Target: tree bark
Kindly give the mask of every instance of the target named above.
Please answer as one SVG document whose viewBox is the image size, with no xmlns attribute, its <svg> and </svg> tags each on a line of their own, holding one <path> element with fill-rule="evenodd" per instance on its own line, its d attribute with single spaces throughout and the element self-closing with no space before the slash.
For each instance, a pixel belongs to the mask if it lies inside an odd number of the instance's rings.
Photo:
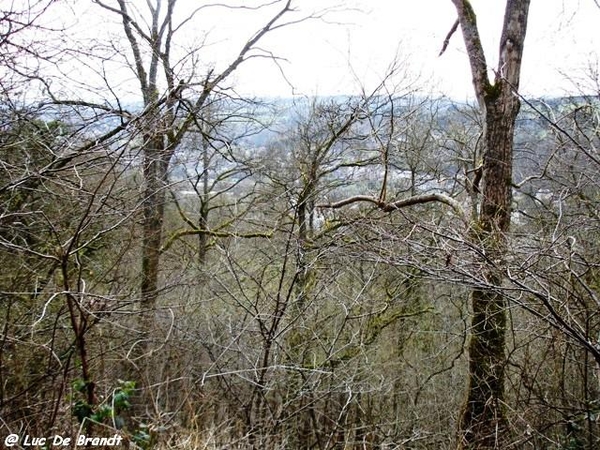
<svg viewBox="0 0 600 450">
<path fill-rule="evenodd" d="M 141 307 L 143 315 L 146 319 L 141 331 L 149 332 L 152 326 L 154 312 L 158 295 L 158 284 L 160 252 L 162 241 L 165 195 L 165 189 L 167 182 L 168 170 L 171 154 L 159 146 L 160 142 L 151 142 L 163 140 L 159 137 L 153 137 L 144 153 L 144 179 L 146 183 L 143 202 L 143 218 L 141 296 Z"/>
<path fill-rule="evenodd" d="M 476 288 L 471 292 L 472 317 L 469 347 L 469 374 L 467 399 L 461 416 L 458 449 L 483 449 L 502 448 L 508 443 L 509 431 L 504 412 L 505 346 L 507 323 L 506 300 L 500 289 L 504 279 L 502 267 L 506 254 L 506 234 L 510 229 L 512 192 L 512 173 L 514 125 L 521 104 L 515 94 L 519 86 L 520 73 L 530 0 L 507 0 L 500 47 L 499 62 L 492 85 L 488 77 L 488 69 L 480 39 L 474 11 L 468 0 L 452 0 L 456 8 L 472 71 L 474 88 L 484 120 L 483 177 L 478 221 L 473 227 L 472 237 L 485 256 L 482 271 L 484 279 L 480 288 Z"/>
<path fill-rule="evenodd" d="M 506 300 L 499 290 L 484 287 L 474 289 L 471 294 L 472 317 L 471 322 L 471 335 L 469 343 L 469 376 L 468 395 L 461 421 L 461 448 L 477 449 L 502 448 L 504 439 L 508 439 L 508 428 L 504 413 L 504 387 L 505 343 L 507 323 Z M 484 174 L 479 221 L 475 224 L 472 237 L 481 248 L 486 257 L 483 273 L 485 285 L 500 287 L 503 281 L 502 263 L 506 253 L 506 235 L 510 227 L 513 134 L 515 120 L 520 105 L 507 83 L 503 83 L 502 94 L 495 100 L 486 98 L 486 122 L 485 151 L 483 165 Z"/>
<path fill-rule="evenodd" d="M 198 230 L 208 231 L 208 221 L 210 209 L 210 197 L 209 174 L 208 168 L 210 163 L 209 150 L 210 144 L 207 137 L 208 129 L 202 132 L 201 142 L 202 160 L 202 172 L 198 177 L 197 184 L 201 184 L 201 192 L 196 185 L 196 191 L 199 195 L 200 203 L 198 225 Z M 209 242 L 207 233 L 198 233 L 198 262 L 199 266 L 205 265 Z"/>
</svg>

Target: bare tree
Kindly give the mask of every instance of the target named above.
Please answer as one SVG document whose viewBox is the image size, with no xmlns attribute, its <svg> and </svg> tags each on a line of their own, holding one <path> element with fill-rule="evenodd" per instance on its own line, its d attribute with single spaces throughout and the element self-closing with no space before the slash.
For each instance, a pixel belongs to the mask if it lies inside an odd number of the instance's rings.
<svg viewBox="0 0 600 450">
<path fill-rule="evenodd" d="M 503 268 L 506 251 L 506 234 L 509 230 L 511 217 L 513 143 L 515 122 L 520 106 L 518 92 L 529 5 L 529 0 L 507 0 L 499 51 L 499 63 L 492 82 L 489 78 L 485 55 L 479 35 L 475 13 L 469 1 L 454 0 L 472 70 L 475 92 L 483 118 L 482 157 L 480 189 L 481 194 L 475 223 L 471 224 L 470 239 L 484 256 L 481 268 L 485 281 L 472 289 L 471 300 L 473 314 L 469 347 L 469 380 L 468 395 L 461 421 L 459 443 L 460 448 L 497 448 L 507 436 L 507 425 L 503 414 L 504 392 L 505 343 L 507 326 L 506 298 L 499 288 L 504 280 Z M 409 206 L 433 202 L 445 203 L 455 210 L 464 220 L 468 220 L 461 204 L 442 192 L 414 196 L 392 202 L 379 198 L 361 195 L 323 206 L 338 208 L 357 202 L 370 202 L 384 211 L 392 211 Z M 457 28 L 456 24 L 449 33 L 448 40 Z"/>
<path fill-rule="evenodd" d="M 171 57 L 173 40 L 181 25 L 175 22 L 174 13 L 178 1 L 170 0 L 164 6 L 162 1 L 148 2 L 150 30 L 145 30 L 143 22 L 130 13 L 127 1 L 118 0 L 116 8 L 98 0 L 97 4 L 110 11 L 121 16 L 125 35 L 133 57 L 134 69 L 143 99 L 144 112 L 146 119 L 141 128 L 144 178 L 146 183 L 144 192 L 141 297 L 142 310 L 152 311 L 157 301 L 159 264 L 164 214 L 165 189 L 168 183 L 168 169 L 173 154 L 213 91 L 243 63 L 264 35 L 281 26 L 281 18 L 291 10 L 291 0 L 286 1 L 275 15 L 243 45 L 237 57 L 219 73 L 214 74 L 211 70 L 202 81 L 178 79 Z M 194 98 L 184 98 L 191 83 L 200 87 Z M 161 76 L 166 85 L 161 89 Z M 166 12 L 161 10 L 166 5 Z M 149 57 L 144 57 L 147 50 Z"/>
<path fill-rule="evenodd" d="M 471 67 L 475 92 L 484 121 L 481 197 L 478 220 L 473 226 L 472 238 L 480 245 L 486 260 L 484 271 L 486 281 L 493 286 L 501 286 L 503 281 L 502 267 L 506 248 L 506 234 L 509 230 L 511 217 L 513 144 L 515 122 L 520 106 L 518 93 L 529 5 L 529 0 L 508 0 L 506 4 L 504 23 L 500 40 L 498 66 L 494 71 L 494 80 L 490 80 L 488 74 L 489 70 L 479 35 L 475 13 L 469 1 L 453 0 L 457 13 Z M 503 294 L 493 289 L 476 289 L 471 294 L 473 313 L 469 354 L 469 379 L 468 396 L 461 422 L 461 433 L 459 447 L 464 448 L 500 448 L 507 435 L 507 425 L 504 418 L 504 388 L 505 344 L 507 324 L 506 300 Z"/>
</svg>

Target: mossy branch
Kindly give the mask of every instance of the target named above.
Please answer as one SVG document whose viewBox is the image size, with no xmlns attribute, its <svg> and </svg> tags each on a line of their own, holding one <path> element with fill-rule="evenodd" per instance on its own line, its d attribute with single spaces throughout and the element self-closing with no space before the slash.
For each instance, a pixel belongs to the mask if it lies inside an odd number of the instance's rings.
<svg viewBox="0 0 600 450">
<path fill-rule="evenodd" d="M 396 311 L 386 315 L 385 311 L 389 308 L 389 303 L 383 310 L 372 317 L 370 317 L 366 325 L 365 334 L 363 340 L 358 344 L 347 347 L 338 357 L 329 361 L 329 364 L 334 367 L 359 355 L 361 351 L 366 346 L 372 345 L 385 329 L 399 320 L 408 318 L 432 312 L 432 308 L 427 308 L 417 311 L 412 312 L 400 311 Z"/>
<path fill-rule="evenodd" d="M 173 244 L 177 240 L 185 236 L 196 235 L 206 235 L 218 238 L 226 238 L 230 237 L 239 238 L 269 238 L 273 237 L 274 231 L 264 232 L 242 233 L 236 233 L 202 229 L 196 227 L 192 229 L 185 229 L 177 231 L 168 238 L 160 250 L 162 252 L 167 251 Z"/>
<path fill-rule="evenodd" d="M 182 208 L 174 193 L 170 192 L 179 215 L 183 221 L 187 224 L 189 228 L 179 230 L 170 235 L 160 249 L 161 253 L 167 250 L 179 239 L 185 236 L 200 235 L 205 235 L 220 238 L 234 237 L 239 238 L 271 238 L 274 233 L 274 229 L 268 232 L 236 233 L 221 231 L 232 225 L 235 221 L 241 217 L 245 213 L 241 213 L 211 230 L 198 227 L 188 216 Z"/>
</svg>

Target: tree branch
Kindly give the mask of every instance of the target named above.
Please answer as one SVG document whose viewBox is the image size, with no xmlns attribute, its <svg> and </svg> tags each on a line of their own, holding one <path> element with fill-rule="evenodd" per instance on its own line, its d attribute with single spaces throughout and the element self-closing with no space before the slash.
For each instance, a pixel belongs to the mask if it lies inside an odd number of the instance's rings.
<svg viewBox="0 0 600 450">
<path fill-rule="evenodd" d="M 166 241 L 164 245 L 160 249 L 161 254 L 166 251 L 178 240 L 185 236 L 204 235 L 221 238 L 225 238 L 229 237 L 246 239 L 255 238 L 269 238 L 273 237 L 274 231 L 266 232 L 241 233 L 225 232 L 196 228 L 192 229 L 184 229 L 173 233 Z"/>
<path fill-rule="evenodd" d="M 509 0 L 507 4 L 500 44 L 498 69 L 496 72 L 496 84 L 502 77 L 510 84 L 515 92 L 518 91 L 524 42 L 526 34 L 528 12 L 530 0 Z"/>
<path fill-rule="evenodd" d="M 467 52 L 469 59 L 473 77 L 473 83 L 475 91 L 480 107 L 484 106 L 485 91 L 489 88 L 490 84 L 487 72 L 487 65 L 485 56 L 478 30 L 475 13 L 469 0 L 452 0 L 456 8 Z"/>
<path fill-rule="evenodd" d="M 385 212 L 392 212 L 407 207 L 419 204 L 423 204 L 433 202 L 437 202 L 445 204 L 449 206 L 454 210 L 464 223 L 468 222 L 466 213 L 458 201 L 442 193 L 432 193 L 430 194 L 424 194 L 413 196 L 393 202 L 386 202 L 374 197 L 363 195 L 356 195 L 334 203 L 320 204 L 315 207 L 319 208 L 338 209 L 351 204 L 363 202 L 371 203 L 377 206 L 377 208 Z"/>
<path fill-rule="evenodd" d="M 442 56 L 443 54 L 446 50 L 449 44 L 450 40 L 453 35 L 457 30 L 459 25 L 459 19 L 456 19 L 456 20 L 447 35 L 443 43 L 442 49 L 441 50 L 438 56 Z"/>
</svg>

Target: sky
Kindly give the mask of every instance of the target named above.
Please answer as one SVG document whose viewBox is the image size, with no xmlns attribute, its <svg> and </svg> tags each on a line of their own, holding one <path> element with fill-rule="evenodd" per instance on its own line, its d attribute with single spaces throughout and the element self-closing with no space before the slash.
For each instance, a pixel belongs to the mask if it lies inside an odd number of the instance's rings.
<svg viewBox="0 0 600 450">
<path fill-rule="evenodd" d="M 294 0 L 299 11 L 288 18 L 293 20 L 314 11 L 333 8 L 322 20 L 309 20 L 271 32 L 259 43 L 263 55 L 276 55 L 277 64 L 270 58 L 256 58 L 244 63 L 228 81 L 240 94 L 258 96 L 325 95 L 348 94 L 373 90 L 383 79 L 393 62 L 397 62 L 398 74 L 389 82 L 401 90 L 418 90 L 424 93 L 449 96 L 459 101 L 473 99 L 469 66 L 460 31 L 455 33 L 446 52 L 438 57 L 443 42 L 457 16 L 451 0 Z M 597 75 L 600 50 L 600 9 L 593 0 L 531 0 L 520 91 L 527 96 L 571 95 L 594 88 L 590 73 Z M 204 9 L 182 30 L 180 52 L 200 48 L 194 55 L 198 62 L 199 76 L 211 68 L 221 69 L 233 59 L 243 44 L 278 8 L 278 3 L 273 8 L 256 12 L 215 7 Z M 119 17 L 107 15 L 91 1 L 70 0 L 70 19 L 63 10 L 56 18 L 68 23 L 72 41 L 83 47 L 87 41 L 89 48 L 111 50 L 106 44 L 106 38 L 124 41 Z M 488 64 L 495 67 L 505 4 L 504 0 L 470 0 L 476 13 Z M 116 80 L 128 80 L 133 93 L 136 85 L 130 70 L 123 70 L 103 60 L 102 74 L 108 73 Z M 68 66 L 64 72 L 72 74 L 71 83 L 95 79 L 87 64 Z M 193 8 L 210 2 L 195 0 L 179 0 L 180 19 L 186 17 Z M 146 9 L 146 0 L 130 0 L 131 11 Z M 227 0 L 228 4 L 249 5 L 262 0 Z M 126 59 L 128 53 L 125 45 L 120 55 Z M 95 69 L 101 91 L 100 70 Z M 114 0 L 103 0 L 114 5 Z"/>
<path fill-rule="evenodd" d="M 287 61 L 281 64 L 294 92 L 304 94 L 334 94 L 355 91 L 364 85 L 368 90 L 379 82 L 395 57 L 400 61 L 405 76 L 415 81 L 422 90 L 448 95 L 459 100 L 472 98 L 472 88 L 468 62 L 460 32 L 455 33 L 447 50 L 442 57 L 438 56 L 443 42 L 456 17 L 456 12 L 450 0 L 355 0 L 346 3 L 356 9 L 352 11 L 333 13 L 328 18 L 333 24 L 314 21 L 298 25 L 295 29 L 285 30 L 271 42 L 275 52 L 286 56 Z M 592 0 L 532 0 L 530 9 L 522 76 L 521 91 L 528 96 L 560 95 L 571 94 L 584 84 L 590 86 L 590 69 L 597 71 L 600 52 L 600 10 Z M 500 0 L 472 0 L 489 66 L 495 66 L 505 2 Z M 262 70 L 250 64 L 238 77 L 240 90 L 259 93 L 279 91 L 284 94 L 292 91 L 275 69 L 265 66 Z"/>
</svg>

